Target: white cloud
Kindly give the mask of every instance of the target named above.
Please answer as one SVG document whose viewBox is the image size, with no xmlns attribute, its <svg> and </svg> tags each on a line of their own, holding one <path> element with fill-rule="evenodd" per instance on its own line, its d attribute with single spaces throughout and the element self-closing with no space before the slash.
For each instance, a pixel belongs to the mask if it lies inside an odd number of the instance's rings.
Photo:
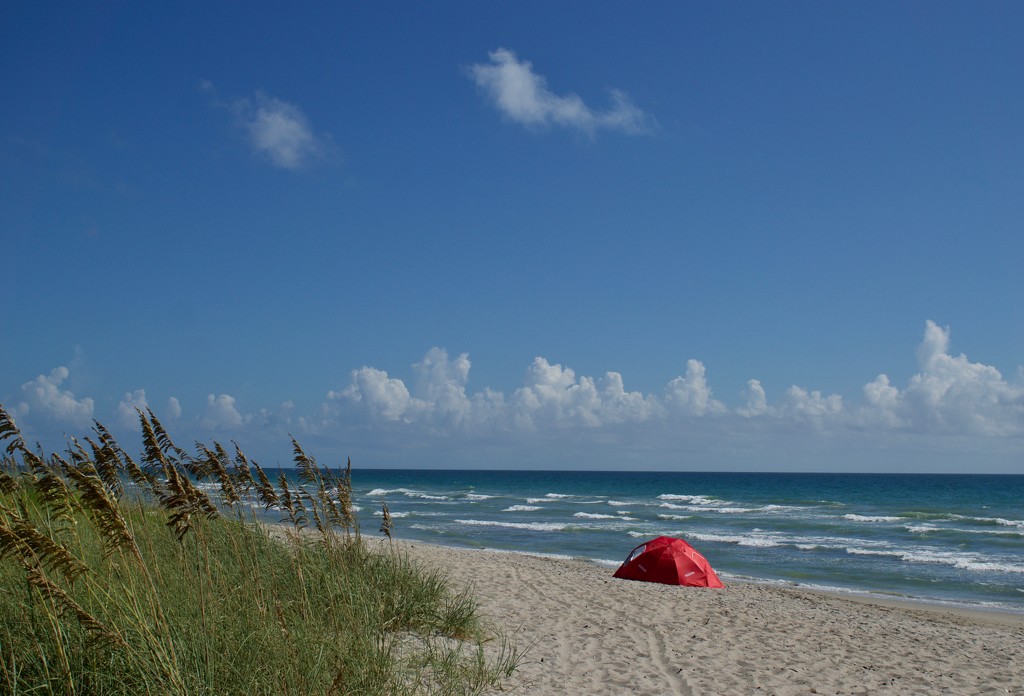
<svg viewBox="0 0 1024 696">
<path fill-rule="evenodd" d="M 217 395 L 209 394 L 207 398 L 207 408 L 201 424 L 209 430 L 226 431 L 241 428 L 252 418 L 241 414 L 236 407 L 236 399 L 230 395 L 224 394 Z"/>
<path fill-rule="evenodd" d="M 136 408 L 144 412 L 149 408 L 144 389 L 137 389 L 130 393 L 126 393 L 118 405 L 118 414 L 122 426 L 139 432 L 141 428 Z"/>
<path fill-rule="evenodd" d="M 881 374 L 872 382 L 864 386 L 863 389 L 868 407 L 866 414 L 869 421 L 895 428 L 903 427 L 905 423 L 900 414 L 904 407 L 903 396 L 897 388 L 892 386 L 887 375 Z"/>
<path fill-rule="evenodd" d="M 137 432 L 141 430 L 137 409 L 145 412 L 150 406 L 144 389 L 138 389 L 124 395 L 117 408 L 118 418 L 122 426 Z M 175 421 L 180 418 L 182 410 L 178 399 L 172 396 L 167 400 L 166 417 L 169 421 Z"/>
<path fill-rule="evenodd" d="M 488 411 L 501 407 L 500 402 L 489 401 L 487 395 L 478 395 L 477 404 L 478 412 L 473 416 L 474 404 L 465 392 L 471 364 L 468 355 L 464 353 L 451 360 L 444 349 L 435 347 L 428 351 L 421 361 L 413 365 L 414 381 L 412 391 L 402 379 L 392 378 L 385 371 L 367 366 L 351 372 L 349 385 L 341 391 L 330 391 L 323 412 L 336 416 L 358 416 L 374 421 L 413 423 L 435 428 L 457 427 L 470 417 L 487 420 L 494 416 Z"/>
<path fill-rule="evenodd" d="M 478 392 L 471 397 L 471 405 L 467 422 L 471 422 L 475 427 L 492 427 L 502 431 L 508 427 L 506 415 L 509 410 L 503 393 L 486 387 L 483 392 Z"/>
<path fill-rule="evenodd" d="M 661 407 L 653 397 L 646 397 L 639 391 L 626 392 L 622 375 L 616 372 L 608 372 L 598 383 L 602 406 L 601 412 L 603 421 L 609 423 L 642 422 L 650 419 L 661 412 Z"/>
<path fill-rule="evenodd" d="M 753 417 L 765 414 L 768 410 L 766 393 L 760 381 L 756 379 L 750 379 L 745 394 L 746 405 L 737 409 L 737 413 L 746 417 Z"/>
<path fill-rule="evenodd" d="M 576 94 L 558 95 L 549 90 L 545 78 L 535 73 L 530 61 L 520 61 L 512 50 L 500 48 L 489 54 L 490 64 L 475 64 L 469 68 L 470 76 L 503 115 L 510 120 L 528 127 L 560 126 L 591 134 L 600 129 L 615 130 L 630 134 L 639 134 L 651 131 L 653 119 L 642 110 L 635 106 L 624 91 L 612 89 L 610 93 L 612 104 L 608 110 L 594 111 Z"/>
<path fill-rule="evenodd" d="M 779 410 L 785 417 L 798 422 L 808 422 L 819 426 L 834 421 L 843 414 L 843 402 L 841 396 L 835 394 L 823 396 L 821 392 L 816 390 L 810 392 L 800 387 L 793 385 L 786 391 Z"/>
<path fill-rule="evenodd" d="M 573 370 L 537 357 L 527 369 L 523 385 L 507 399 L 503 393 L 488 388 L 472 395 L 465 393 L 471 364 L 466 353 L 450 360 L 445 349 L 432 348 L 421 361 L 413 366 L 415 390 L 410 390 L 402 379 L 392 377 L 382 370 L 364 367 L 351 373 L 350 383 L 343 391 L 330 391 L 322 412 L 327 420 L 359 416 L 374 420 L 425 426 L 434 430 L 457 428 L 479 431 L 490 429 L 535 431 L 543 428 L 580 426 L 590 428 L 620 423 L 646 421 L 664 411 L 655 397 L 626 391 L 621 374 L 610 372 L 598 380 L 584 376 L 578 378 Z"/>
<path fill-rule="evenodd" d="M 917 355 L 919 366 L 926 371 L 932 368 L 945 357 L 948 357 L 948 353 L 950 338 L 949 328 L 943 329 L 931 320 L 927 320 L 923 339 L 917 350 Z"/>
<path fill-rule="evenodd" d="M 574 371 L 559 364 L 552 365 L 544 358 L 538 356 L 527 370 L 525 385 L 514 393 L 511 402 L 514 423 L 520 427 L 531 430 L 541 425 L 556 425 L 575 424 L 591 427 L 600 426 L 600 400 L 593 379 L 586 377 L 577 380 Z"/>
<path fill-rule="evenodd" d="M 654 399 L 637 392 L 626 392 L 621 374 L 609 371 L 599 380 L 586 376 L 576 377 L 575 371 L 559 364 L 553 365 L 543 357 L 536 357 L 527 371 L 524 386 L 515 391 L 509 402 L 508 413 L 509 425 L 528 430 L 535 430 L 547 427 L 581 426 L 587 428 L 596 428 L 608 425 L 630 422 L 643 422 L 658 413 L 660 408 Z"/>
<path fill-rule="evenodd" d="M 446 350 L 434 347 L 413 368 L 415 389 L 410 390 L 404 381 L 376 368 L 364 367 L 351 373 L 349 385 L 343 391 L 329 391 L 322 413 L 327 421 L 358 417 L 370 420 L 423 426 L 433 430 L 459 428 L 464 430 L 513 429 L 533 431 L 540 428 L 570 426 L 596 427 L 605 424 L 647 420 L 659 408 L 654 399 L 637 392 L 626 392 L 619 373 L 608 373 L 598 382 L 588 376 L 577 379 L 574 371 L 538 357 L 527 369 L 525 383 L 507 399 L 503 393 L 488 388 L 472 395 L 465 393 L 471 364 L 467 353 L 450 360 Z M 307 426 L 318 431 L 328 424 L 306 421 Z"/>
<path fill-rule="evenodd" d="M 256 151 L 266 156 L 275 164 L 286 169 L 297 170 L 325 153 L 326 145 L 324 141 L 314 134 L 305 115 L 298 107 L 283 101 L 257 93 L 254 107 L 243 116 L 244 121 Z"/>
<path fill-rule="evenodd" d="M 25 415 L 34 410 L 43 413 L 48 417 L 80 427 L 86 427 L 92 423 L 95 402 L 90 398 L 76 399 L 72 391 L 60 389 L 61 384 L 69 377 L 68 367 L 61 366 L 52 370 L 48 376 L 40 375 L 33 380 L 22 385 L 21 389 L 26 400 L 19 405 L 19 413 Z"/>
<path fill-rule="evenodd" d="M 332 141 L 329 133 L 316 134 L 305 114 L 298 106 L 257 91 L 252 99 L 244 98 L 229 103 L 221 102 L 211 81 L 205 80 L 200 83 L 200 88 L 211 96 L 215 104 L 232 111 L 243 129 L 256 153 L 268 159 L 277 166 L 291 170 L 298 170 L 319 159 L 325 158 L 331 149 Z"/>
<path fill-rule="evenodd" d="M 1012 385 L 993 367 L 969 362 L 965 356 L 948 355 L 949 333 L 928 321 L 918 353 L 921 369 L 902 390 L 883 374 L 863 387 L 863 403 L 850 407 L 841 396 L 793 385 L 772 402 L 758 379 L 749 380 L 741 404 L 732 409 L 715 398 L 702 361 L 688 359 L 685 374 L 668 382 L 661 396 L 626 390 L 622 374 L 609 372 L 599 379 L 578 375 L 573 369 L 537 356 L 525 371 L 524 384 L 509 395 L 490 389 L 467 394 L 471 361 L 465 353 L 451 360 L 442 348 L 433 348 L 413 368 L 415 389 L 410 389 L 402 379 L 370 366 L 352 372 L 350 385 L 341 392 L 330 391 L 319 431 L 342 424 L 359 414 L 367 418 L 442 432 L 456 429 L 482 434 L 504 431 L 535 432 L 578 427 L 589 430 L 627 423 L 646 424 L 651 428 L 680 419 L 699 420 L 714 416 L 719 425 L 739 432 L 754 428 L 759 432 L 824 431 L 919 433 L 994 436 L 1024 436 L 1024 376 Z"/>
<path fill-rule="evenodd" d="M 1015 384 L 1006 381 L 996 367 L 970 362 L 964 354 L 955 357 L 949 354 L 950 332 L 929 320 L 926 324 L 925 334 L 917 352 L 920 371 L 912 377 L 905 390 L 894 393 L 886 389 L 880 397 L 884 402 L 884 410 L 892 415 L 895 422 L 901 425 L 909 423 L 913 429 L 928 432 L 968 434 L 994 436 L 1024 435 L 1024 384 L 1020 380 Z M 887 385 L 888 379 L 882 374 L 872 385 Z"/>
<path fill-rule="evenodd" d="M 471 404 L 465 390 L 471 365 L 468 354 L 463 353 L 453 360 L 449 360 L 446 350 L 436 347 L 429 350 L 421 362 L 414 365 L 413 370 L 416 376 L 416 394 L 423 403 L 428 405 L 434 420 L 447 425 L 457 425 L 469 414 Z"/>
<path fill-rule="evenodd" d="M 686 377 L 676 377 L 667 385 L 665 402 L 667 407 L 671 412 L 695 416 L 702 416 L 707 414 L 723 413 L 726 409 L 724 404 L 712 398 L 712 392 L 707 382 L 704 364 L 697 360 L 691 358 L 687 363 L 687 370 Z"/>
<path fill-rule="evenodd" d="M 670 380 L 659 394 L 628 390 L 622 374 L 610 371 L 598 378 L 578 374 L 573 368 L 537 356 L 525 371 L 522 386 L 506 394 L 490 388 L 469 392 L 471 362 L 467 353 L 450 356 L 444 348 L 432 348 L 412 367 L 409 381 L 368 365 L 351 372 L 348 386 L 329 392 L 319 416 L 300 416 L 290 401 L 276 410 L 242 414 L 233 396 L 210 394 L 198 424 L 210 431 L 267 430 L 281 431 L 295 424 L 302 432 L 328 435 L 344 428 L 386 424 L 411 433 L 440 435 L 461 433 L 478 439 L 501 433 L 561 433 L 578 428 L 583 433 L 630 424 L 644 429 L 631 432 L 678 438 L 679 423 L 697 424 L 713 417 L 718 431 L 736 433 L 847 432 L 854 433 L 1012 437 L 1024 437 L 1024 371 L 1011 383 L 994 367 L 970 361 L 965 355 L 950 355 L 950 331 L 928 320 L 917 353 L 919 369 L 901 388 L 884 373 L 863 386 L 861 402 L 849 406 L 842 396 L 794 385 L 772 400 L 758 379 L 749 380 L 741 402 L 731 409 L 715 397 L 703 362 L 688 359 L 684 375 Z M 14 408 L 18 416 L 45 417 L 86 428 L 93 418 L 94 402 L 62 388 L 70 372 L 60 367 L 21 386 L 25 399 Z M 116 411 L 123 426 L 138 429 L 135 408 L 149 407 L 143 388 L 123 394 Z M 181 418 L 181 404 L 173 396 L 166 407 L 171 419 Z"/>
<path fill-rule="evenodd" d="M 969 444 L 988 438 L 992 451 L 1019 452 L 1024 432 L 1024 370 L 1008 381 L 996 368 L 950 353 L 950 330 L 928 321 L 918 349 L 918 371 L 900 386 L 883 373 L 863 386 L 862 393 L 850 399 L 797 385 L 771 396 L 759 380 L 751 378 L 737 405 L 730 407 L 715 398 L 704 362 L 688 359 L 684 375 L 649 393 L 629 389 L 622 374 L 610 371 L 599 377 L 580 375 L 572 368 L 538 356 L 525 368 L 522 385 L 507 392 L 486 388 L 470 390 L 471 359 L 465 353 L 450 356 L 443 348 L 431 348 L 411 369 L 407 379 L 367 365 L 350 373 L 347 385 L 329 393 L 319 413 L 303 414 L 289 401 L 275 410 L 244 413 L 230 394 L 208 395 L 205 412 L 178 427 L 199 426 L 209 431 L 238 433 L 244 429 L 247 438 L 288 433 L 321 435 L 324 442 L 383 441 L 385 446 L 447 442 L 491 448 L 484 456 L 492 456 L 500 447 L 560 447 L 559 456 L 569 456 L 577 445 L 624 447 L 631 452 L 680 452 L 679 448 L 732 448 L 754 457 L 772 441 L 784 449 L 839 442 L 884 449 L 893 443 L 914 443 L 904 449 L 918 453 L 960 442 L 965 453 Z M 64 366 L 22 385 L 23 400 L 12 411 L 29 426 L 60 436 L 48 419 L 88 428 L 95 410 L 92 398 L 79 399 L 64 387 L 70 371 Z M 136 428 L 135 407 L 145 408 L 148 402 L 144 389 L 123 394 L 116 412 L 124 424 Z M 181 418 L 181 405 L 173 396 L 166 404 L 171 419 Z"/>
<path fill-rule="evenodd" d="M 395 421 L 406 420 L 415 412 L 424 412 L 424 403 L 413 398 L 402 380 L 389 377 L 387 372 L 370 367 L 365 367 L 352 371 L 350 385 L 341 392 L 332 391 L 328 393 L 328 399 L 354 408 L 373 420 Z"/>
</svg>

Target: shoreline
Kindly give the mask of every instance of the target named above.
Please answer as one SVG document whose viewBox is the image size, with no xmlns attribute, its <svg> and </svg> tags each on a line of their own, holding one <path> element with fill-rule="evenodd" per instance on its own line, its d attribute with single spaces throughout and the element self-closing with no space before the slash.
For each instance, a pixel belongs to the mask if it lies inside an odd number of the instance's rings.
<svg viewBox="0 0 1024 696">
<path fill-rule="evenodd" d="M 738 577 L 718 573 L 726 584 L 739 584 L 772 587 L 847 599 L 858 602 L 888 607 L 898 607 L 953 614 L 980 619 L 988 619 L 1009 625 L 1024 625 L 1024 609 L 1018 610 L 1009 607 L 981 606 L 949 600 L 904 596 L 888 596 L 866 590 L 835 588 L 825 588 L 779 580 Z M 522 551 L 487 547 L 475 547 L 448 545 L 431 541 L 415 540 L 396 538 L 394 543 L 402 545 L 409 544 L 419 544 L 451 549 L 458 551 L 531 556 L 542 560 L 578 562 L 608 571 L 609 578 L 619 563 L 608 560 L 574 557 L 563 554 L 548 554 L 541 552 Z M 374 534 L 363 534 L 364 539 L 371 542 L 386 541 L 385 537 Z"/>
<path fill-rule="evenodd" d="M 976 606 L 951 600 L 934 599 L 925 597 L 889 596 L 866 590 L 846 590 L 842 588 L 828 589 L 784 581 L 731 578 L 720 574 L 724 581 L 741 584 L 760 585 L 845 599 L 855 602 L 875 605 L 883 607 L 936 612 L 940 614 L 951 614 L 984 621 L 988 620 L 1011 626 L 1024 625 L 1024 610 L 1015 610 L 1007 607 L 985 606 Z"/>
<path fill-rule="evenodd" d="M 797 585 L 783 588 L 812 593 L 849 600 L 854 602 L 904 610 L 930 612 L 961 617 L 982 622 L 990 622 L 1002 625 L 1024 627 L 1024 612 L 1018 612 L 1003 608 L 978 608 L 928 599 L 886 597 L 870 593 L 862 594 L 851 592 L 821 590 Z"/>
<path fill-rule="evenodd" d="M 725 589 L 690 588 L 614 579 L 609 569 L 584 560 L 547 557 L 520 552 L 443 546 L 421 541 L 394 540 L 394 546 L 418 562 L 443 572 L 454 590 L 471 590 L 483 618 L 510 637 L 525 654 L 509 685 L 516 693 L 671 694 L 752 692 L 794 694 L 826 690 L 830 693 L 1022 693 L 1024 682 L 1024 614 L 984 611 L 751 582 L 727 581 Z M 388 548 L 385 538 L 365 535 L 370 547 Z"/>
</svg>

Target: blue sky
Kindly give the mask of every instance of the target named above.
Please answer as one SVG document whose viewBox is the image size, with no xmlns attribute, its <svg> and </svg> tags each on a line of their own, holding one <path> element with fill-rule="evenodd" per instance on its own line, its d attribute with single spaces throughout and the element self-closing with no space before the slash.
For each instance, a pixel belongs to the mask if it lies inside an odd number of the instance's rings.
<svg viewBox="0 0 1024 696">
<path fill-rule="evenodd" d="M 30 436 L 53 448 L 99 419 L 131 442 L 133 406 L 147 404 L 182 442 L 234 439 L 264 464 L 287 463 L 290 432 L 328 464 L 348 455 L 361 466 L 1024 472 L 1024 174 L 1024 6 L 1019 3 L 792 3 L 517 3 L 498 6 L 412 3 L 283 7 L 273 3 L 86 4 L 2 3 L 0 14 L 0 237 L 5 252 L 0 321 L 0 401 Z"/>
</svg>

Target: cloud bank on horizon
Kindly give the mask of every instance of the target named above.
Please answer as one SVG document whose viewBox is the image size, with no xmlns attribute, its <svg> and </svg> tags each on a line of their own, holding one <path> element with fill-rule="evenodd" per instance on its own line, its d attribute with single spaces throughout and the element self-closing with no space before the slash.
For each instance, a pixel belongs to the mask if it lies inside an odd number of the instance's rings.
<svg viewBox="0 0 1024 696">
<path fill-rule="evenodd" d="M 1009 383 L 995 367 L 970 362 L 966 356 L 949 354 L 950 331 L 929 320 L 917 354 L 920 370 L 902 390 L 893 386 L 884 372 L 863 387 L 863 404 L 851 405 L 841 396 L 792 386 L 771 404 L 759 380 L 749 380 L 743 404 L 731 408 L 714 396 L 701 360 L 688 359 L 685 375 L 671 379 L 660 394 L 627 391 L 621 373 L 609 372 L 599 378 L 578 375 L 571 369 L 537 356 L 527 370 L 523 386 L 508 395 L 490 389 L 466 394 L 470 363 L 467 353 L 451 359 L 443 348 L 432 348 L 420 363 L 413 365 L 414 387 L 382 370 L 368 366 L 352 371 L 349 385 L 340 391 L 329 391 L 320 419 L 302 419 L 302 426 L 319 433 L 346 422 L 389 422 L 444 431 L 491 429 L 531 432 L 547 428 L 598 428 L 626 423 L 656 423 L 691 418 L 765 419 L 789 426 L 908 431 L 918 433 L 1008 437 L 1024 435 L 1024 375 Z"/>
<path fill-rule="evenodd" d="M 732 407 L 715 398 L 702 361 L 688 359 L 685 374 L 671 379 L 659 394 L 627 390 L 620 372 L 608 372 L 600 378 L 577 375 L 574 370 L 538 356 L 527 369 L 523 385 L 510 394 L 488 388 L 472 393 L 467 391 L 471 362 L 466 353 L 451 357 L 444 348 L 432 347 L 413 368 L 409 382 L 369 365 L 351 371 L 347 386 L 329 391 L 316 413 L 297 415 L 293 402 L 245 414 L 231 394 L 207 395 L 205 411 L 184 418 L 178 397 L 168 397 L 165 409 L 153 409 L 170 422 L 191 425 L 212 435 L 233 437 L 265 431 L 328 437 L 358 430 L 424 435 L 458 444 L 462 437 L 485 438 L 509 433 L 528 438 L 532 433 L 613 430 L 623 424 L 656 430 L 664 426 L 713 421 L 720 427 L 739 430 L 752 424 L 769 431 L 841 431 L 858 433 L 865 438 L 884 433 L 1012 438 L 1024 437 L 1024 369 L 1010 382 L 997 369 L 950 353 L 950 331 L 929 320 L 917 352 L 919 371 L 900 389 L 883 373 L 865 385 L 859 402 L 793 385 L 776 399 L 769 399 L 758 379 L 749 380 L 743 402 Z M 106 415 L 96 413 L 96 399 L 78 396 L 62 387 L 70 372 L 63 365 L 22 385 L 21 398 L 11 412 L 39 429 L 46 423 L 83 428 Z M 142 387 L 124 395 L 115 412 L 121 427 L 134 428 L 135 408 L 152 408 Z"/>
</svg>

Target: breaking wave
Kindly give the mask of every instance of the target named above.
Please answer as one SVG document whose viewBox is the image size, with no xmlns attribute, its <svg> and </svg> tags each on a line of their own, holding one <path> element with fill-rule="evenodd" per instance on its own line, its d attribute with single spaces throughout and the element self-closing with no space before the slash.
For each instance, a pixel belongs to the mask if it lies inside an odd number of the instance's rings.
<svg viewBox="0 0 1024 696">
<path fill-rule="evenodd" d="M 388 489 L 378 488 L 371 491 L 367 494 L 370 497 L 383 497 L 391 494 L 400 493 L 410 498 L 430 500 L 451 500 L 451 497 L 446 495 L 433 495 L 412 489 L 404 488 Z"/>
<path fill-rule="evenodd" d="M 570 529 L 587 528 L 577 524 L 549 522 L 532 522 L 528 523 L 518 522 L 507 522 L 490 520 L 456 519 L 456 523 L 469 526 L 487 526 L 526 530 L 535 531 L 564 531 Z"/>
<path fill-rule="evenodd" d="M 656 497 L 661 500 L 670 501 L 682 501 L 697 505 L 711 505 L 727 503 L 729 501 L 723 501 L 710 497 L 702 495 L 689 495 L 667 494 L 662 494 Z"/>
<path fill-rule="evenodd" d="M 854 555 L 870 555 L 896 558 L 908 563 L 921 563 L 950 565 L 959 569 L 975 571 L 990 571 L 1012 573 L 1024 573 L 1024 565 L 1006 562 L 981 560 L 976 554 L 956 554 L 934 550 L 870 549 L 853 547 L 845 549 L 847 553 Z"/>
<path fill-rule="evenodd" d="M 870 516 L 854 514 L 844 514 L 843 518 L 851 521 L 862 522 L 884 523 L 899 522 L 903 520 L 904 518 L 896 516 Z"/>
</svg>

